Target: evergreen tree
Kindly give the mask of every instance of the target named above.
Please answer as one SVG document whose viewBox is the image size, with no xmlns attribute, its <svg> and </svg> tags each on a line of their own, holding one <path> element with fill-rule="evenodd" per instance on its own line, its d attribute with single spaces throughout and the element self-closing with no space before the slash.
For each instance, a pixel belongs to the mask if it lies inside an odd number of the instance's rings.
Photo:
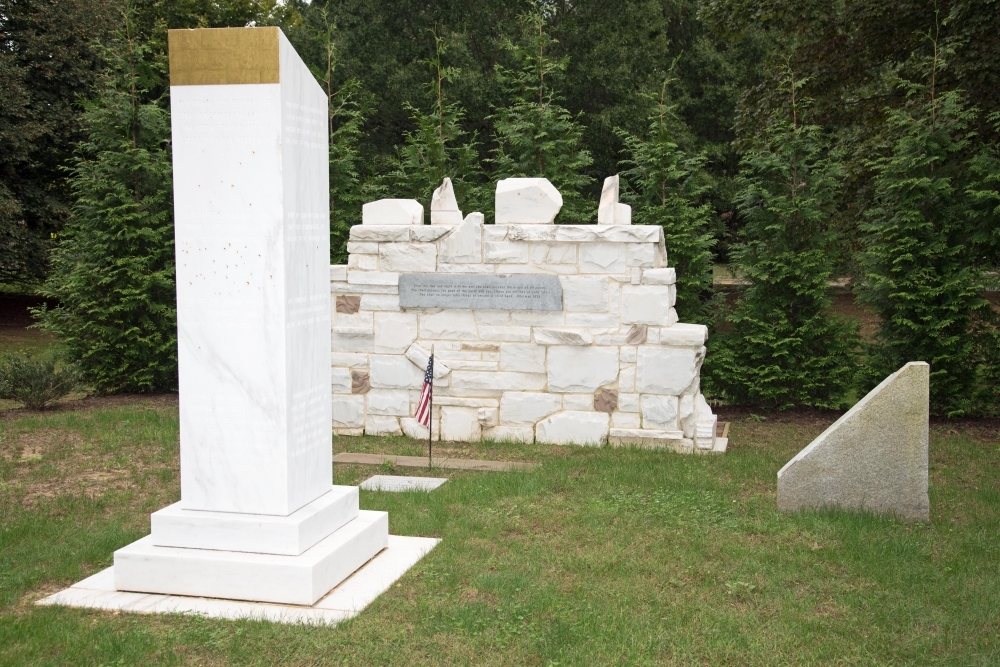
<svg viewBox="0 0 1000 667">
<path fill-rule="evenodd" d="M 86 380 L 100 393 L 157 391 L 176 387 L 176 318 L 168 114 L 154 102 L 143 102 L 138 65 L 148 56 L 130 33 L 131 17 L 126 15 L 123 29 L 104 56 L 108 66 L 102 77 L 103 86 L 93 101 L 86 104 L 81 118 L 87 138 L 79 144 L 68 172 L 75 201 L 71 216 L 52 255 L 52 272 L 44 284 L 43 294 L 59 301 L 57 308 L 36 310 L 42 329 L 58 336 L 71 361 L 78 362 Z"/>
<path fill-rule="evenodd" d="M 479 156 L 474 137 L 469 137 L 461 125 L 465 112 L 459 104 L 447 102 L 444 85 L 455 81 L 461 70 L 443 65 L 442 58 L 447 51 L 446 41 L 434 32 L 435 53 L 434 58 L 424 61 L 433 73 L 433 79 L 428 87 L 434 101 L 433 109 L 429 114 L 410 104 L 405 104 L 416 129 L 406 134 L 404 144 L 398 148 L 392 171 L 383 179 L 392 197 L 403 197 L 421 200 L 428 210 L 433 191 L 440 185 L 445 177 L 450 177 L 460 206 L 478 208 L 489 201 L 477 187 L 481 181 L 478 163 Z"/>
<path fill-rule="evenodd" d="M 630 158 L 622 163 L 632 168 L 623 173 L 635 193 L 633 201 L 633 222 L 640 224 L 659 225 L 663 228 L 669 264 L 677 269 L 677 309 L 681 319 L 688 322 L 709 323 L 711 319 L 713 255 L 711 250 L 716 241 L 709 229 L 712 212 L 709 206 L 701 202 L 709 188 L 704 178 L 705 155 L 688 155 L 676 142 L 677 126 L 683 124 L 675 115 L 673 106 L 666 103 L 668 80 L 664 82 L 646 138 L 620 132 Z"/>
<path fill-rule="evenodd" d="M 746 221 L 741 243 L 734 253 L 738 273 L 749 282 L 726 323 L 726 328 L 707 357 L 710 386 L 732 402 L 782 409 L 797 404 L 838 408 L 855 375 L 853 355 L 859 341 L 854 327 L 831 313 L 827 289 L 832 270 L 829 250 L 835 241 L 828 225 L 838 184 L 838 166 L 828 156 L 827 143 L 819 127 L 802 123 L 800 116 L 807 103 L 799 97 L 804 82 L 787 70 L 782 84 L 790 102 L 786 113 L 776 112 L 760 146 L 749 151 L 742 162 L 744 173 L 738 206 Z"/>
<path fill-rule="evenodd" d="M 901 81 L 909 102 L 902 108 L 887 111 L 893 141 L 890 154 L 871 162 L 875 173 L 873 202 L 861 227 L 867 238 L 861 261 L 864 277 L 857 294 L 881 319 L 868 367 L 870 385 L 909 361 L 927 361 L 931 366 L 931 407 L 937 413 L 954 417 L 1000 409 L 995 382 L 1000 373 L 1000 348 L 997 344 L 997 318 L 981 295 L 983 261 L 995 252 L 998 196 L 996 191 L 997 161 L 985 151 L 969 159 L 975 134 L 970 128 L 978 112 L 964 106 L 960 92 L 935 89 L 944 62 L 935 36 L 925 82 Z"/>
<path fill-rule="evenodd" d="M 582 191 L 593 183 L 593 178 L 583 172 L 593 163 L 590 154 L 583 146 L 583 128 L 569 111 L 558 104 L 552 80 L 566 70 L 568 58 L 554 58 L 547 54 L 555 42 L 546 31 L 545 20 L 541 14 L 531 14 L 520 17 L 527 29 L 523 45 L 507 44 L 518 69 L 509 69 L 497 64 L 497 76 L 513 100 L 509 106 L 497 110 L 493 116 L 496 149 L 490 162 L 494 165 L 494 180 L 512 177 L 546 177 L 560 191 L 564 202 L 557 221 L 575 224 L 592 222 L 596 215 L 596 206 L 585 198 Z"/>
</svg>

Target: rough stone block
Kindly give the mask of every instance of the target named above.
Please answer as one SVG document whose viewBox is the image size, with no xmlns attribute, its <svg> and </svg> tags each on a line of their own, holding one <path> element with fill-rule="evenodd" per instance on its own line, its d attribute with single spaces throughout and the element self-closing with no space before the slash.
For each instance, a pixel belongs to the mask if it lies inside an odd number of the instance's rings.
<svg viewBox="0 0 1000 667">
<path fill-rule="evenodd" d="M 598 412 L 604 412 L 610 414 L 616 410 L 618 403 L 619 392 L 615 389 L 604 388 L 598 391 L 594 394 L 593 405 L 593 409 Z"/>
<path fill-rule="evenodd" d="M 546 393 L 530 392 L 504 392 L 500 402 L 500 424 L 508 426 L 531 426 L 541 419 L 553 413 L 562 409 L 562 400 L 560 396 Z"/>
<path fill-rule="evenodd" d="M 588 346 L 593 343 L 593 337 L 590 333 L 583 329 L 577 330 L 557 329 L 549 328 L 534 328 L 533 332 L 536 344 L 547 346 L 558 345 Z"/>
<path fill-rule="evenodd" d="M 460 441 L 475 442 L 481 439 L 482 430 L 479 421 L 478 408 L 471 408 L 446 406 L 441 408 L 441 437 L 447 441 Z"/>
<path fill-rule="evenodd" d="M 459 264 L 477 264 L 483 261 L 482 239 L 484 226 L 484 217 L 482 213 L 475 212 L 469 214 L 454 230 L 448 237 L 438 243 L 440 262 Z M 432 219 L 434 214 L 432 210 Z"/>
<path fill-rule="evenodd" d="M 419 327 L 420 337 L 424 339 L 473 340 L 478 339 L 476 322 L 472 311 L 464 310 L 446 310 L 437 313 L 421 314 L 419 321 Z"/>
<path fill-rule="evenodd" d="M 640 324 L 655 325 L 667 327 L 677 323 L 677 317 L 673 307 L 675 299 L 675 288 L 671 285 L 627 285 L 622 288 L 622 322 L 626 324 Z"/>
<path fill-rule="evenodd" d="M 330 281 L 346 281 L 347 273 L 347 269 L 346 265 L 331 265 L 330 270 Z"/>
<path fill-rule="evenodd" d="M 809 508 L 834 507 L 894 515 L 908 520 L 929 521 L 928 469 L 929 365 L 924 362 L 911 362 L 887 378 L 784 466 L 778 473 L 778 507 L 786 512 Z"/>
<path fill-rule="evenodd" d="M 376 312 L 374 318 L 374 352 L 401 354 L 417 339 L 417 315 L 413 313 L 387 312 Z"/>
<path fill-rule="evenodd" d="M 409 416 L 409 392 L 404 389 L 373 389 L 367 395 L 367 411 L 369 415 Z"/>
<path fill-rule="evenodd" d="M 561 276 L 560 281 L 563 288 L 563 300 L 564 310 L 568 312 L 608 312 L 609 306 L 609 282 L 607 277 L 585 276 Z"/>
<path fill-rule="evenodd" d="M 698 350 L 654 347 L 650 346 L 639 346 L 637 357 L 637 371 L 636 382 L 638 393 L 645 394 L 662 394 L 679 396 L 690 386 L 697 376 L 704 354 L 703 347 Z"/>
<path fill-rule="evenodd" d="M 627 250 L 627 265 L 630 267 L 647 267 L 651 268 L 655 266 L 656 262 L 656 248 L 655 244 L 649 243 L 647 244 L 626 244 Z"/>
<path fill-rule="evenodd" d="M 639 429 L 641 425 L 641 421 L 640 414 L 631 412 L 623 412 L 617 411 L 612 414 L 611 428 L 616 429 Z"/>
<path fill-rule="evenodd" d="M 553 346 L 548 349 L 548 390 L 554 392 L 593 392 L 604 385 L 614 382 L 618 376 L 618 348 L 610 348 L 566 346 Z"/>
<path fill-rule="evenodd" d="M 348 270 L 348 283 L 352 285 L 370 285 L 389 286 L 396 287 L 398 284 L 398 273 L 378 272 L 368 271 Z"/>
<path fill-rule="evenodd" d="M 351 227 L 349 235 L 350 241 L 361 242 L 406 242 L 410 240 L 410 226 L 396 225 L 383 225 L 355 225 Z"/>
<path fill-rule="evenodd" d="M 383 272 L 434 272 L 436 268 L 437 248 L 433 243 L 388 243 L 379 245 L 379 266 Z"/>
<path fill-rule="evenodd" d="M 600 243 L 580 244 L 580 270 L 584 273 L 620 273 L 624 271 L 626 266 L 626 244 Z"/>
<path fill-rule="evenodd" d="M 548 180 L 543 178 L 509 178 L 498 181 L 495 196 L 495 221 L 497 225 L 512 224 L 552 224 L 563 204 L 562 196 Z"/>
<path fill-rule="evenodd" d="M 399 418 L 392 416 L 382 416 L 367 414 L 365 421 L 365 435 L 402 435 L 402 431 L 399 424 Z"/>
<path fill-rule="evenodd" d="M 610 416 L 604 413 L 592 412 L 563 411 L 555 414 L 539 422 L 536 426 L 536 438 L 539 443 L 565 445 L 571 444 L 582 445 L 600 445 L 605 441 L 609 428 Z"/>
<path fill-rule="evenodd" d="M 440 186 L 433 191 L 431 203 L 431 225 L 449 225 L 462 223 L 462 214 L 458 207 L 451 179 L 446 176 Z"/>
<path fill-rule="evenodd" d="M 402 431 L 408 437 L 424 441 L 428 438 L 428 428 L 412 417 L 404 417 L 399 420 Z M 440 439 L 440 420 L 432 418 L 431 425 L 433 428 L 433 433 L 432 437 L 436 440 Z"/>
<path fill-rule="evenodd" d="M 364 416 L 365 412 L 364 397 L 359 395 L 335 395 L 332 400 L 333 427 L 338 428 L 358 428 L 364 426 Z"/>
<path fill-rule="evenodd" d="M 332 379 L 332 393 L 351 394 L 351 381 L 350 370 L 346 368 L 333 368 L 331 373 Z"/>
<path fill-rule="evenodd" d="M 483 430 L 482 438 L 493 442 L 526 443 L 532 443 L 534 440 L 534 429 L 530 426 L 504 426 L 502 425 Z"/>
<path fill-rule="evenodd" d="M 504 371 L 529 372 L 538 372 L 545 366 L 545 348 L 539 345 L 519 343 L 500 343 L 500 369 Z"/>
<path fill-rule="evenodd" d="M 546 375 L 542 373 L 498 372 L 494 373 L 485 373 L 474 371 L 452 371 L 451 388 L 458 393 L 462 390 L 483 391 L 498 391 L 521 390 L 527 391 L 540 390 L 545 387 Z"/>
<path fill-rule="evenodd" d="M 671 346 L 686 346 L 701 347 L 706 343 L 708 335 L 708 330 L 705 325 L 682 323 L 677 323 L 670 327 L 661 328 L 658 333 L 659 334 L 658 341 L 660 345 Z"/>
<path fill-rule="evenodd" d="M 430 352 L 417 343 L 413 343 L 405 350 L 405 357 L 417 368 L 425 373 L 429 359 Z M 451 371 L 451 367 L 437 357 L 435 357 L 434 368 L 434 378 L 439 379 L 448 375 Z"/>
<path fill-rule="evenodd" d="M 642 395 L 640 401 L 643 428 L 657 430 L 668 430 L 673 431 L 678 430 L 678 397 L 662 395 Z"/>
<path fill-rule="evenodd" d="M 652 285 L 673 285 L 676 281 L 676 270 L 672 267 L 667 268 L 660 268 L 646 269 L 642 272 L 641 279 L 641 284 Z"/>
<path fill-rule="evenodd" d="M 415 242 L 430 243 L 434 242 L 451 233 L 454 228 L 454 225 L 446 225 L 432 226 L 418 225 L 409 228 L 411 240 Z"/>
<path fill-rule="evenodd" d="M 605 178 L 598 210 L 598 225 L 631 225 L 631 206 L 619 203 L 619 174 Z"/>
<path fill-rule="evenodd" d="M 417 200 L 401 199 L 384 199 L 364 204 L 362 208 L 362 225 L 393 226 L 416 225 L 423 225 L 423 207 Z"/>
<path fill-rule="evenodd" d="M 370 355 L 370 375 L 372 388 L 402 389 L 411 388 L 421 388 L 423 380 L 423 371 L 415 366 L 405 357 L 401 355 Z"/>
<path fill-rule="evenodd" d="M 484 245 L 484 261 L 488 263 L 517 264 L 524 264 L 528 263 L 530 254 L 530 248 L 527 244 L 504 241 L 500 242 L 491 242 L 487 241 Z"/>
</svg>

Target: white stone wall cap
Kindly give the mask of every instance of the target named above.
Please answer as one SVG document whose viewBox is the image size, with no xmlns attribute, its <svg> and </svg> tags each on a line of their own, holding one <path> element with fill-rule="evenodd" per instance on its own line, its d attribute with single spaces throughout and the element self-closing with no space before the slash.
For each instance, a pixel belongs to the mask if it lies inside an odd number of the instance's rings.
<svg viewBox="0 0 1000 667">
<path fill-rule="evenodd" d="M 662 239 L 663 229 L 657 225 L 554 225 L 550 227 L 511 224 L 508 229 L 506 240 L 528 242 L 552 242 L 556 241 L 579 242 L 644 243 L 659 243 Z"/>
<path fill-rule="evenodd" d="M 418 201 L 410 199 L 383 199 L 364 204 L 362 208 L 362 225 L 396 226 L 422 225 L 424 217 L 423 206 Z"/>
<path fill-rule="evenodd" d="M 349 240 L 354 241 L 391 242 L 410 241 L 410 226 L 374 225 L 353 225 L 350 230 Z"/>
</svg>

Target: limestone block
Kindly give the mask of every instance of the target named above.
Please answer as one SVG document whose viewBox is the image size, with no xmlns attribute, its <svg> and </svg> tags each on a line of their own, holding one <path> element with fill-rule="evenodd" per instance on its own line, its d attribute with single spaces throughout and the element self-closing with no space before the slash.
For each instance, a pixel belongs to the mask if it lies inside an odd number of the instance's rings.
<svg viewBox="0 0 1000 667">
<path fill-rule="evenodd" d="M 686 394 L 679 398 L 679 420 L 681 428 L 686 438 L 693 438 L 697 419 L 695 407 L 694 395 Z"/>
<path fill-rule="evenodd" d="M 543 178 L 509 178 L 498 181 L 495 196 L 495 221 L 497 225 L 514 224 L 552 224 L 563 204 L 562 196 L 548 180 Z"/>
<path fill-rule="evenodd" d="M 346 265 L 331 265 L 330 270 L 330 280 L 346 281 L 347 273 L 347 269 Z"/>
<path fill-rule="evenodd" d="M 564 317 L 562 311 L 509 311 L 511 324 L 517 326 L 549 327 L 550 326 L 558 327 L 564 323 Z"/>
<path fill-rule="evenodd" d="M 340 292 L 347 292 L 360 295 L 369 294 L 398 294 L 398 286 L 394 284 L 392 285 L 383 285 L 353 284 L 337 282 L 330 284 L 331 293 Z"/>
<path fill-rule="evenodd" d="M 604 385 L 614 382 L 618 376 L 618 348 L 612 348 L 565 346 L 553 346 L 548 348 L 547 370 L 548 376 L 548 389 L 552 392 L 592 392 Z"/>
<path fill-rule="evenodd" d="M 364 426 L 365 410 L 364 397 L 359 395 L 335 395 L 332 400 L 333 427 L 338 428 L 358 428 Z"/>
<path fill-rule="evenodd" d="M 378 243 L 367 241 L 349 241 L 347 244 L 347 251 L 349 255 L 366 254 L 377 255 L 378 251 Z M 331 271 L 331 280 L 341 280 L 346 281 L 346 275 L 342 278 L 338 278 L 334 277 Z"/>
<path fill-rule="evenodd" d="M 363 311 L 391 311 L 395 312 L 400 310 L 398 294 L 365 294 L 360 296 L 360 309 Z"/>
<path fill-rule="evenodd" d="M 494 427 L 499 424 L 499 412 L 497 408 L 492 408 L 482 407 L 478 409 L 478 420 L 481 427 L 485 429 Z"/>
<path fill-rule="evenodd" d="M 399 419 L 401 429 L 406 436 L 415 439 L 426 441 L 428 437 L 428 428 L 412 417 L 403 417 Z M 431 423 L 433 430 L 432 438 L 436 440 L 440 440 L 440 419 L 432 418 Z"/>
<path fill-rule="evenodd" d="M 441 408 L 441 438 L 446 441 L 462 441 L 473 442 L 481 440 L 482 431 L 478 416 L 479 408 L 472 408 L 445 406 Z"/>
<path fill-rule="evenodd" d="M 458 264 L 446 263 L 439 261 L 437 268 L 437 273 L 464 274 L 486 274 L 495 273 L 497 267 L 492 264 Z M 502 267 L 505 269 L 508 267 Z"/>
<path fill-rule="evenodd" d="M 615 411 L 612 415 L 611 428 L 616 429 L 639 429 L 641 425 L 640 413 Z"/>
<path fill-rule="evenodd" d="M 671 285 L 627 285 L 622 288 L 622 322 L 626 324 L 641 324 L 665 326 L 670 326 L 677 322 L 676 314 L 673 309 L 675 298 L 675 287 Z"/>
<path fill-rule="evenodd" d="M 689 439 L 685 439 L 679 431 L 671 431 L 659 430 L 612 428 L 609 432 L 608 443 L 612 446 L 631 446 L 654 449 L 669 449 L 684 453 L 689 453 L 693 451 L 693 442 Z"/>
<path fill-rule="evenodd" d="M 619 374 L 619 389 L 623 392 L 634 392 L 636 385 L 636 365 L 630 364 L 622 367 Z"/>
<path fill-rule="evenodd" d="M 631 267 L 653 268 L 656 264 L 656 248 L 655 244 L 650 243 L 648 244 L 626 244 L 627 250 L 627 255 L 626 264 Z"/>
<path fill-rule="evenodd" d="M 437 313 L 421 314 L 419 318 L 419 334 L 422 339 L 474 340 L 478 339 L 477 327 L 472 311 L 464 310 L 444 310 Z"/>
<path fill-rule="evenodd" d="M 662 268 L 646 269 L 642 272 L 641 279 L 641 284 L 654 285 L 673 285 L 676 281 L 676 270 L 672 267 L 667 268 Z"/>
<path fill-rule="evenodd" d="M 648 334 L 648 329 L 647 325 L 637 324 L 630 328 L 626 336 L 626 343 L 631 346 L 640 345 L 647 342 Z"/>
<path fill-rule="evenodd" d="M 851 510 L 861 510 L 898 516 L 906 520 L 929 521 L 928 473 L 929 365 L 924 362 L 910 362 L 888 377 L 784 466 L 778 473 L 778 508 L 787 511 L 833 506 Z"/>
<path fill-rule="evenodd" d="M 448 364 L 453 368 L 459 370 L 468 370 L 492 372 L 499 370 L 497 361 L 476 361 L 449 359 Z"/>
<path fill-rule="evenodd" d="M 620 273 L 624 271 L 626 266 L 626 244 L 600 243 L 580 244 L 580 270 L 584 273 Z"/>
<path fill-rule="evenodd" d="M 538 372 L 545 366 L 545 347 L 533 344 L 507 343 L 500 343 L 500 369 L 504 371 L 533 372 Z"/>
<path fill-rule="evenodd" d="M 469 214 L 454 230 L 448 237 L 439 242 L 439 261 L 448 263 L 463 264 L 473 263 L 477 264 L 483 262 L 483 246 L 482 242 L 484 223 L 484 217 L 482 213 L 475 212 Z M 432 210 L 432 219 L 434 214 Z"/>
<path fill-rule="evenodd" d="M 670 327 L 662 328 L 658 330 L 658 342 L 660 345 L 675 346 L 687 346 L 700 347 L 704 345 L 707 340 L 708 330 L 705 325 L 682 323 L 677 323 Z"/>
<path fill-rule="evenodd" d="M 577 246 L 574 244 L 533 244 L 530 248 L 530 260 L 533 264 L 544 266 L 555 264 L 575 264 L 577 261 Z"/>
<path fill-rule="evenodd" d="M 366 271 L 378 271 L 378 254 L 353 254 L 349 256 L 347 267 L 351 269 Z"/>
<path fill-rule="evenodd" d="M 603 329 L 605 333 L 609 333 L 611 329 L 618 328 L 621 321 L 617 312 L 611 313 L 605 312 L 603 313 L 566 313 L 565 318 L 565 323 L 567 327 L 583 327 Z"/>
<path fill-rule="evenodd" d="M 379 246 L 379 264 L 382 271 L 389 272 L 434 272 L 436 268 L 437 250 L 436 245 L 429 243 L 386 243 Z"/>
<path fill-rule="evenodd" d="M 336 435 L 341 436 L 345 436 L 356 437 L 364 435 L 364 427 L 358 428 L 334 428 L 333 431 Z"/>
<path fill-rule="evenodd" d="M 376 312 L 374 318 L 374 352 L 401 354 L 417 339 L 417 315 L 413 313 L 389 312 Z"/>
<path fill-rule="evenodd" d="M 594 409 L 594 394 L 563 394 L 563 409 L 574 411 L 590 411 Z"/>
<path fill-rule="evenodd" d="M 423 373 L 427 373 L 427 363 L 430 359 L 431 353 L 419 343 L 414 343 L 406 349 L 406 358 Z M 438 357 L 434 357 L 434 380 L 442 378 L 451 373 L 451 367 Z"/>
<path fill-rule="evenodd" d="M 587 276 L 560 276 L 560 280 L 563 290 L 563 307 L 566 312 L 609 312 L 609 282 L 607 277 Z"/>
<path fill-rule="evenodd" d="M 507 240 L 508 231 L 508 227 L 493 225 L 485 225 L 483 231 L 483 235 L 484 241 L 495 242 Z"/>
<path fill-rule="evenodd" d="M 640 409 L 639 402 L 640 395 L 633 393 L 620 393 L 619 396 L 618 410 L 624 412 L 639 413 Z"/>
<path fill-rule="evenodd" d="M 541 419 L 562 409 L 562 400 L 560 396 L 548 393 L 524 392 L 504 392 L 500 402 L 500 424 L 507 426 L 532 426 Z"/>
<path fill-rule="evenodd" d="M 483 430 L 482 439 L 494 442 L 525 443 L 530 443 L 534 442 L 534 429 L 530 426 L 504 426 L 502 425 Z"/>
<path fill-rule="evenodd" d="M 697 375 L 704 356 L 704 348 L 694 349 L 683 349 L 646 346 L 639 346 L 637 360 L 636 387 L 639 394 L 661 394 L 679 396 L 691 385 Z"/>
<path fill-rule="evenodd" d="M 484 261 L 488 263 L 520 264 L 524 264 L 528 263 L 530 254 L 530 248 L 527 244 L 504 241 L 500 242 L 491 242 L 487 241 L 484 245 Z"/>
<path fill-rule="evenodd" d="M 340 352 L 371 352 L 374 348 L 374 336 L 373 332 L 364 328 L 358 328 L 338 327 L 331 334 L 331 340 L 332 350 Z"/>
<path fill-rule="evenodd" d="M 464 389 L 479 391 L 497 391 L 520 390 L 527 391 L 544 389 L 547 376 L 543 373 L 500 372 L 492 373 L 486 373 L 474 371 L 453 371 L 451 375 L 451 387 L 456 393 Z"/>
<path fill-rule="evenodd" d="M 332 379 L 332 393 L 351 394 L 351 379 L 350 370 L 346 368 L 333 368 L 331 373 Z"/>
<path fill-rule="evenodd" d="M 435 406 L 448 406 L 469 407 L 482 408 L 480 407 L 495 408 L 499 407 L 499 401 L 494 398 L 468 398 L 448 396 L 441 396 L 435 395 L 434 400 Z"/>
<path fill-rule="evenodd" d="M 371 355 L 369 364 L 370 370 L 371 388 L 403 389 L 410 388 L 421 388 L 424 373 L 402 355 Z"/>
<path fill-rule="evenodd" d="M 598 225 L 631 225 L 631 206 L 619 203 L 619 174 L 605 178 L 598 210 Z"/>
<path fill-rule="evenodd" d="M 363 285 L 398 286 L 398 273 L 378 272 L 368 271 L 348 270 L 348 283 L 352 285 Z"/>
<path fill-rule="evenodd" d="M 404 389 L 372 389 L 367 395 L 367 414 L 372 415 L 409 416 L 410 410 L 409 392 Z"/>
<path fill-rule="evenodd" d="M 545 328 L 533 328 L 534 340 L 537 344 L 547 346 L 554 345 L 590 346 L 593 342 L 593 336 L 584 329 L 576 330 Z"/>
<path fill-rule="evenodd" d="M 403 434 L 399 424 L 399 418 L 392 416 L 388 416 L 372 415 L 366 415 L 364 427 L 366 435 L 393 435 L 398 436 Z"/>
<path fill-rule="evenodd" d="M 643 428 L 648 429 L 677 431 L 678 427 L 678 397 L 662 395 L 641 395 L 640 402 Z"/>
<path fill-rule="evenodd" d="M 480 339 L 486 341 L 528 342 L 531 338 L 531 329 L 527 327 L 493 327 L 483 326 L 478 328 Z"/>
<path fill-rule="evenodd" d="M 546 444 L 555 444 L 600 445 L 605 441 L 609 428 L 610 416 L 604 413 L 592 412 L 562 411 L 538 422 L 536 426 L 536 438 L 538 442 Z"/>
<path fill-rule="evenodd" d="M 406 242 L 410 240 L 410 227 L 398 225 L 355 225 L 350 228 L 349 238 L 352 241 L 365 242 Z"/>
<path fill-rule="evenodd" d="M 635 363 L 637 356 L 637 349 L 633 343 L 628 345 L 623 345 L 620 349 L 620 361 L 623 363 Z"/>
<path fill-rule="evenodd" d="M 417 200 L 401 199 L 383 199 L 364 204 L 362 208 L 362 225 L 369 225 L 388 226 L 423 225 L 423 207 Z"/>
<path fill-rule="evenodd" d="M 445 177 L 441 185 L 433 191 L 431 203 L 431 225 L 447 225 L 460 224 L 462 220 L 462 214 L 458 206 L 450 177 Z"/>
<path fill-rule="evenodd" d="M 331 354 L 331 366 L 340 366 L 353 368 L 358 367 L 367 367 L 368 361 L 368 355 L 364 353 L 358 353 L 334 351 Z"/>
<path fill-rule="evenodd" d="M 409 228 L 410 236 L 412 241 L 417 242 L 429 243 L 434 242 L 450 234 L 454 230 L 454 225 L 445 225 L 433 226 L 417 225 Z M 462 222 L 459 218 L 458 223 Z"/>
</svg>

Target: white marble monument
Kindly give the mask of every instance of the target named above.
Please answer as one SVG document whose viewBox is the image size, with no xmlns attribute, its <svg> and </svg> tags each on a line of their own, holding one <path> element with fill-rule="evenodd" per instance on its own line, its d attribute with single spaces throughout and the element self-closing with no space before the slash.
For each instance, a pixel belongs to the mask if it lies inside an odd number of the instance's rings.
<svg viewBox="0 0 1000 667">
<path fill-rule="evenodd" d="M 171 96 L 176 247 L 180 424 L 181 501 L 151 515 L 151 535 L 114 552 L 113 589 L 151 594 L 219 598 L 310 607 L 389 546 L 387 513 L 359 511 L 357 487 L 332 486 L 328 176 L 327 98 L 278 28 L 170 30 Z M 375 219 L 382 225 L 422 222 L 422 215 L 405 204 L 379 206 Z"/>
<path fill-rule="evenodd" d="M 435 350 L 436 368 L 432 429 L 442 440 L 511 440 L 566 444 L 602 444 L 665 447 L 686 452 L 725 451 L 726 440 L 715 436 L 716 418 L 700 393 L 699 374 L 705 352 L 706 326 L 679 323 L 674 309 L 676 272 L 669 266 L 661 227 L 631 225 L 630 207 L 618 202 L 618 177 L 607 180 L 597 225 L 555 225 L 563 197 L 545 178 L 509 178 L 496 184 L 496 225 L 486 225 L 480 212 L 461 217 L 448 180 L 434 193 L 430 225 L 391 226 L 366 220 L 351 229 L 348 265 L 331 267 L 330 288 L 334 298 L 332 349 L 333 426 L 341 435 L 400 434 L 426 439 L 428 431 L 413 418 L 429 350 Z"/>
</svg>

